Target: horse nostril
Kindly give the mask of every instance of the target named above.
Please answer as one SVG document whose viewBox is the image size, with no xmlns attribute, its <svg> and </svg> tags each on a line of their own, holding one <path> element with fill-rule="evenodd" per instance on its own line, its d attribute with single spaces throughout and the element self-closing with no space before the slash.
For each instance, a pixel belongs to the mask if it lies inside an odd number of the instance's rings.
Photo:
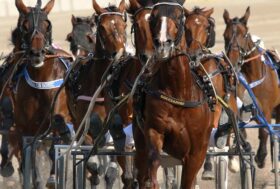
<svg viewBox="0 0 280 189">
<path fill-rule="evenodd" d="M 161 43 L 160 43 L 159 39 L 154 39 L 154 45 L 157 47 L 159 47 Z"/>
<path fill-rule="evenodd" d="M 145 54 L 143 53 L 142 52 L 139 56 L 140 61 L 146 63 L 148 59 L 148 56 Z"/>
<path fill-rule="evenodd" d="M 32 49 L 31 51 L 31 55 L 35 56 L 39 56 L 38 57 L 42 55 L 45 51 L 43 50 L 36 50 Z"/>
<path fill-rule="evenodd" d="M 115 57 L 117 54 L 117 52 L 113 52 L 112 55 L 112 57 Z"/>
</svg>

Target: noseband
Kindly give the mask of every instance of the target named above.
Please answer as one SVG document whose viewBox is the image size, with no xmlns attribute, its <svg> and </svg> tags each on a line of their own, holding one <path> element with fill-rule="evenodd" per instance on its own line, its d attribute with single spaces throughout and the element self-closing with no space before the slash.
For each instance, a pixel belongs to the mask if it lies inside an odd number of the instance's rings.
<svg viewBox="0 0 280 189">
<path fill-rule="evenodd" d="M 216 35 L 214 28 L 215 28 L 215 22 L 214 18 L 210 17 L 208 18 L 201 14 L 197 13 L 194 13 L 190 14 L 186 19 L 186 23 L 187 21 L 191 15 L 200 15 L 206 18 L 208 22 L 207 33 L 206 47 L 209 48 L 213 47 L 215 45 L 215 41 Z M 196 42 L 200 43 L 199 40 L 195 39 L 193 39 L 191 31 L 187 28 L 184 28 L 187 30 L 185 31 L 189 33 L 189 36 L 187 36 L 187 40 L 188 46 L 190 45 L 192 41 L 198 41 Z M 200 44 L 201 47 L 205 45 Z"/>
<path fill-rule="evenodd" d="M 176 27 L 178 28 L 178 33 L 174 41 L 172 41 L 174 47 L 177 47 L 179 44 L 182 38 L 183 34 L 185 30 L 185 26 L 184 28 L 185 23 L 185 19 L 186 19 L 184 14 L 184 10 L 183 6 L 177 3 L 167 2 L 161 2 L 163 3 L 158 3 L 154 5 L 151 12 L 153 12 L 156 7 L 165 5 L 170 6 L 175 6 L 180 8 L 181 10 L 181 14 L 179 18 L 179 22 L 178 24 L 177 19 L 169 15 L 168 12 L 160 13 L 159 12 L 160 16 L 164 16 L 170 18 L 176 23 Z M 156 47 L 155 48 L 156 50 Z"/>
<path fill-rule="evenodd" d="M 31 45 L 32 40 L 37 33 L 42 33 L 41 29 L 39 27 L 39 23 L 44 22 L 42 21 L 47 21 L 49 25 L 46 32 L 44 40 L 45 41 L 44 45 L 44 49 L 52 44 L 52 27 L 51 23 L 48 19 L 47 14 L 40 9 L 41 8 L 37 7 L 31 9 L 30 13 L 29 13 L 26 15 L 20 15 L 25 17 L 24 18 L 20 18 L 21 20 L 18 26 L 19 30 L 23 36 L 21 38 L 22 42 L 21 43 L 21 49 L 26 51 L 28 50 L 30 51 L 32 47 L 32 43 Z M 30 23 L 31 23 L 31 26 L 27 32 L 23 27 L 25 26 L 23 26 L 25 19 Z M 32 35 L 29 37 L 30 33 Z"/>
<path fill-rule="evenodd" d="M 251 38 L 251 36 L 249 32 L 246 33 L 243 38 L 245 40 L 245 44 L 243 48 L 239 43 L 237 39 L 237 24 L 243 24 L 237 19 L 236 19 L 232 21 L 233 27 L 232 32 L 233 34 L 228 44 L 226 44 L 226 49 L 227 55 L 230 50 L 236 50 L 239 52 L 240 56 L 239 55 L 238 65 L 241 66 L 245 63 L 245 57 L 250 55 L 252 52 L 256 50 L 257 46 L 255 43 L 254 46 L 252 49 L 247 50 L 248 48 L 248 43 Z M 235 40 L 237 45 L 235 46 L 233 45 L 234 41 Z"/>
</svg>

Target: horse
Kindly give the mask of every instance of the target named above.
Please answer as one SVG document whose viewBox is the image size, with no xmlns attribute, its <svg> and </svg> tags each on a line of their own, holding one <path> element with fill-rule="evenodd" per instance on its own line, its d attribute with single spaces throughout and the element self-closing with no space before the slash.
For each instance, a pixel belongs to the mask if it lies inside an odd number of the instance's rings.
<svg viewBox="0 0 280 189">
<path fill-rule="evenodd" d="M 244 15 L 240 18 L 236 17 L 231 19 L 227 10 L 224 10 L 223 16 L 226 27 L 224 32 L 225 50 L 230 60 L 237 70 L 237 71 L 242 73 L 248 82 L 253 85 L 251 87 L 264 115 L 266 120 L 271 124 L 271 115 L 272 111 L 279 112 L 280 105 L 280 100 L 279 96 L 280 90 L 278 82 L 278 76 L 274 69 L 267 65 L 262 61 L 261 56 L 263 52 L 253 41 L 247 25 L 250 14 L 250 7 L 248 7 Z M 259 139 L 260 141 L 255 160 L 259 168 L 263 168 L 265 165 L 265 159 L 267 155 L 267 149 L 266 145 L 268 137 L 268 135 L 264 128 L 259 128 Z M 238 95 L 241 99 L 244 93 L 244 89 L 241 85 L 238 91 Z M 278 112 L 276 114 L 276 121 L 279 122 Z"/>
<path fill-rule="evenodd" d="M 76 80 L 68 82 L 67 87 L 68 94 L 70 101 L 69 105 L 72 113 L 75 118 L 75 124 L 79 124 L 81 121 L 88 107 L 88 101 L 101 83 L 101 79 L 105 71 L 113 61 L 118 61 L 119 58 L 125 56 L 125 46 L 126 38 L 125 31 L 126 27 L 125 0 L 121 1 L 118 7 L 114 6 L 110 6 L 105 8 L 102 8 L 93 0 L 93 7 L 96 13 L 95 15 L 96 31 L 96 40 L 94 56 L 79 69 L 79 74 Z M 126 125 L 129 121 L 129 115 L 121 118 L 119 115 L 115 115 L 109 129 L 113 139 L 115 148 L 119 151 L 125 141 L 125 135 L 123 131 L 123 125 Z M 103 90 L 98 100 L 100 104 L 98 111 L 98 106 L 94 107 L 93 114 L 96 120 L 101 120 L 97 123 L 102 124 L 112 106 L 112 103 L 108 101 L 109 98 Z M 113 169 L 105 179 L 107 182 L 107 187 L 111 188 L 115 178 L 111 177 L 117 174 L 116 171 L 117 171 L 115 163 L 111 162 L 108 169 Z M 126 167 L 124 158 L 118 156 L 118 161 L 123 171 L 123 176 L 122 174 L 123 181 L 125 181 Z M 92 129 L 89 130 L 92 140 L 98 136 L 100 129 L 93 125 Z M 122 108 L 123 112 L 127 110 Z M 113 96 L 115 90 L 113 88 Z M 80 86 L 78 88 L 74 85 Z"/>
<path fill-rule="evenodd" d="M 185 20 L 184 9 L 181 4 L 170 2 L 160 2 L 153 5 L 149 20 L 150 28 L 152 36 L 152 41 L 155 48 L 155 57 L 151 64 L 150 71 L 142 82 L 144 86 L 140 87 L 134 96 L 134 109 L 135 109 L 133 125 L 136 151 L 135 158 L 135 163 L 138 173 L 137 177 L 140 187 L 158 188 L 157 178 L 156 174 L 160 163 L 160 152 L 163 150 L 172 156 L 182 161 L 183 169 L 181 183 L 181 188 L 192 188 L 196 175 L 202 164 L 205 157 L 213 119 L 213 114 L 210 109 L 210 104 L 204 103 L 205 95 L 197 85 L 189 65 L 190 61 L 188 53 L 186 53 L 186 41 L 184 29 Z M 199 136 L 201 140 L 195 141 L 196 136 Z"/>
<path fill-rule="evenodd" d="M 235 76 L 235 72 L 231 64 L 221 55 L 217 55 L 212 53 L 207 49 L 215 46 L 215 21 L 211 16 L 215 10 L 212 8 L 207 10 L 196 7 L 191 11 L 185 9 L 186 22 L 185 22 L 187 45 L 188 43 L 188 51 L 195 56 L 209 56 L 201 60 L 203 65 L 212 64 L 217 65 L 216 70 L 210 70 L 206 67 L 206 71 L 211 74 L 212 73 L 216 73 L 214 77 L 216 77 L 219 71 L 219 76 L 225 78 L 223 79 L 219 78 L 218 80 L 212 80 L 214 86 L 218 95 L 224 99 L 228 103 L 230 108 L 235 113 L 235 117 L 237 118 L 238 112 L 236 101 L 236 95 L 235 95 L 237 78 Z M 221 127 L 226 128 L 227 132 L 223 131 L 223 136 L 220 140 L 216 141 L 217 147 L 222 148 L 226 143 L 226 137 L 229 131 L 229 129 L 224 126 L 229 124 L 230 120 L 227 121 L 221 125 L 219 122 L 221 116 L 222 110 L 222 104 L 217 104 L 215 111 L 214 128 L 218 128 L 218 133 L 221 129 Z M 204 170 L 202 174 L 202 179 L 209 180 L 216 178 L 213 171 L 212 156 L 207 156 L 204 166 Z M 238 162 L 234 161 L 233 157 L 231 155 L 229 164 L 230 170 L 236 171 Z M 221 86 L 221 80 L 224 82 Z"/>
<path fill-rule="evenodd" d="M 94 20 L 94 14 L 93 16 L 85 17 L 75 17 L 73 14 L 71 19 L 72 27 L 72 31 L 67 35 L 66 39 L 70 44 L 70 49 L 72 53 L 75 57 L 84 57 L 88 56 L 89 53 L 94 53 L 95 51 L 96 36 L 95 35 L 96 26 Z"/>
<path fill-rule="evenodd" d="M 147 61 L 153 57 L 154 51 L 154 46 L 152 40 L 152 36 L 150 32 L 150 28 L 149 21 L 150 15 L 152 8 L 152 2 L 150 1 L 145 2 L 134 0 L 130 0 L 130 5 L 127 10 L 127 12 L 131 15 L 131 19 L 132 25 L 131 33 L 134 34 L 134 39 L 133 43 L 135 47 L 136 51 L 136 55 L 140 61 L 141 65 L 145 65 Z M 175 174 L 176 168 L 177 167 L 164 167 L 164 174 L 166 174 L 166 178 L 165 185 L 166 183 L 166 188 L 177 188 L 175 179 L 176 173 Z M 145 41 L 145 43 L 142 42 Z"/>
<path fill-rule="evenodd" d="M 66 100 L 66 95 L 64 89 L 58 96 L 58 100 L 54 107 L 54 114 L 52 122 L 49 115 L 52 102 L 59 87 L 63 81 L 63 77 L 71 60 L 71 56 L 62 50 L 53 48 L 52 45 L 52 26 L 48 16 L 54 5 L 54 0 L 51 0 L 41 9 L 41 1 L 38 0 L 36 7 L 27 7 L 22 0 L 16 0 L 15 4 L 20 14 L 17 26 L 12 33 L 12 42 L 14 46 L 13 52 L 14 56 L 9 62 L 9 69 L 19 65 L 14 81 L 16 87 L 15 91 L 12 95 L 14 110 L 14 115 L 15 127 L 9 134 L 9 141 L 13 149 L 11 153 L 16 155 L 21 164 L 23 151 L 22 141 L 23 137 L 28 136 L 38 138 L 39 135 L 45 134 L 45 132 L 51 130 L 54 135 L 60 135 L 64 140 L 64 142 L 71 140 L 70 131 L 66 124 L 71 122 L 71 117 L 68 110 Z M 50 187 L 54 185 L 54 162 L 50 171 L 50 176 L 47 182 L 47 186 Z M 58 141 L 54 140 L 50 149 L 49 154 L 52 161 L 54 160 L 54 144 Z M 38 176 L 32 184 L 37 188 L 43 188 L 42 184 Z M 35 178 L 39 173 L 36 172 L 37 167 L 33 167 L 35 171 Z"/>
</svg>

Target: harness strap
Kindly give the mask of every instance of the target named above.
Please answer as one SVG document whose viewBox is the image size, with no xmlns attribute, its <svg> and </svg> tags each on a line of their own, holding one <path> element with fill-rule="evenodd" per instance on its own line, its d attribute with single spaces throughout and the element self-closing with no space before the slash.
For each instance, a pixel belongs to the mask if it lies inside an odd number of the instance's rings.
<svg viewBox="0 0 280 189">
<path fill-rule="evenodd" d="M 257 59 L 263 55 L 264 54 L 262 51 L 262 53 L 255 56 L 249 58 L 243 61 L 243 63 L 251 62 L 253 60 Z"/>
<path fill-rule="evenodd" d="M 167 102 L 174 105 L 179 106 L 186 108 L 194 108 L 199 106 L 207 102 L 207 98 L 205 98 L 201 101 L 184 101 L 176 99 L 177 98 L 170 97 L 158 91 L 155 91 L 145 90 L 146 94 L 154 97 Z"/>
<path fill-rule="evenodd" d="M 89 96 L 81 95 L 77 97 L 77 100 L 91 101 L 92 97 L 93 96 Z M 104 102 L 104 98 L 98 98 L 97 97 L 96 102 Z"/>
</svg>

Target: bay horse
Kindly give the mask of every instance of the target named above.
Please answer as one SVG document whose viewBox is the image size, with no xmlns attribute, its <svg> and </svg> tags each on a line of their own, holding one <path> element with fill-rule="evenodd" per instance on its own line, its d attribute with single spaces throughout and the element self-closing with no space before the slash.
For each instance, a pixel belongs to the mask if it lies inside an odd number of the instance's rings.
<svg viewBox="0 0 280 189">
<path fill-rule="evenodd" d="M 213 54 L 208 48 L 215 46 L 215 20 L 211 16 L 215 10 L 213 8 L 206 10 L 198 7 L 194 7 L 192 11 L 185 9 L 186 23 L 185 21 L 186 34 L 186 38 L 188 47 L 188 51 L 192 56 L 197 57 L 205 57 L 200 60 L 205 67 L 206 71 L 210 74 L 215 73 L 215 74 L 211 76 L 213 84 L 214 84 L 217 94 L 224 99 L 234 113 L 236 118 L 238 114 L 238 110 L 236 102 L 236 85 L 237 79 L 235 76 L 235 71 L 232 66 L 230 62 L 227 61 L 223 55 Z M 229 119 L 221 125 L 219 122 L 222 111 L 222 106 L 220 103 L 216 105 L 214 123 L 213 128 L 217 128 L 219 130 L 214 135 L 216 140 L 216 144 L 219 148 L 223 148 L 226 144 L 226 139 L 229 133 L 230 129 L 230 121 Z M 202 178 L 206 180 L 210 180 L 215 178 L 213 167 L 212 156 L 207 156 L 204 166 L 204 170 L 202 174 Z M 230 156 L 230 161 L 229 166 L 231 171 L 237 172 L 237 168 L 239 164 L 236 159 L 232 156 Z M 206 65 L 211 64 L 216 65 L 215 70 L 208 69 Z M 219 138 L 218 136 L 221 131 L 223 136 Z"/>
<path fill-rule="evenodd" d="M 82 69 L 78 68 L 80 73 L 77 78 L 67 83 L 68 96 L 70 100 L 69 106 L 73 115 L 75 124 L 79 124 L 81 121 L 88 107 L 88 101 L 94 93 L 100 84 L 103 75 L 105 71 L 113 61 L 118 61 L 119 58 L 125 56 L 126 31 L 125 33 L 126 25 L 125 4 L 124 0 L 121 1 L 118 7 L 114 6 L 110 6 L 105 8 L 102 8 L 93 0 L 93 7 L 96 13 L 95 15 L 96 31 L 96 42 L 94 56 L 86 63 L 82 67 Z M 119 115 L 115 115 L 109 130 L 114 142 L 115 149 L 122 150 L 122 145 L 125 141 L 125 135 L 123 131 L 123 127 L 129 120 L 129 115 L 121 118 Z M 104 91 L 103 91 L 100 96 L 101 104 L 94 107 L 93 114 L 95 120 L 100 120 L 97 122 L 101 125 L 113 105 Z M 92 144 L 93 140 L 99 135 L 100 129 L 94 124 L 92 129 L 88 130 L 92 140 L 87 143 Z M 123 157 L 118 157 L 118 161 L 123 170 L 123 174 L 122 176 L 124 182 L 125 180 L 125 175 L 126 171 L 125 162 Z M 114 179 L 116 179 L 109 175 L 105 178 L 109 188 L 113 186 Z M 116 171 L 117 171 L 115 163 L 111 162 L 108 169 L 115 169 L 108 172 L 112 175 L 117 174 Z M 117 90 L 112 89 L 113 93 Z M 121 110 L 125 111 L 127 110 L 123 109 Z"/>
<path fill-rule="evenodd" d="M 157 177 L 157 172 L 160 162 L 160 154 L 162 150 L 183 162 L 183 169 L 181 183 L 181 188 L 193 188 L 194 181 L 197 173 L 201 166 L 205 157 L 213 119 L 213 114 L 210 109 L 208 104 L 204 103 L 205 95 L 196 83 L 189 65 L 190 61 L 189 56 L 186 52 L 186 41 L 184 29 L 184 9 L 181 4 L 170 2 L 160 2 L 153 5 L 149 21 L 152 37 L 152 41 L 155 48 L 155 58 L 152 62 L 152 67 L 151 72 L 143 82 L 144 86 L 135 95 L 134 99 L 135 117 L 140 116 L 139 121 L 135 118 L 133 123 L 135 144 L 136 149 L 135 164 L 138 171 L 138 181 L 141 188 L 158 188 Z M 195 140 L 199 136 L 200 140 Z"/>
<path fill-rule="evenodd" d="M 146 2 L 134 0 L 130 0 L 130 5 L 127 10 L 128 13 L 131 14 L 131 18 L 132 26 L 131 33 L 134 34 L 134 44 L 136 51 L 136 55 L 138 58 L 140 62 L 137 64 L 145 65 L 147 61 L 153 57 L 154 53 L 154 46 L 152 40 L 152 36 L 150 32 L 150 27 L 149 22 L 150 14 L 152 9 L 152 5 L 153 5 L 151 1 L 146 1 Z M 175 180 L 176 172 L 175 174 L 176 168 L 177 167 L 164 167 L 164 174 L 166 174 L 166 178 L 165 183 L 166 188 L 170 188 L 177 187 L 176 184 Z M 139 69 L 141 66 L 138 66 L 137 72 L 139 75 L 140 71 Z M 135 131 L 139 128 L 134 128 Z M 140 132 L 136 132 L 140 134 L 142 133 Z M 142 42 L 145 41 L 145 43 Z"/>
<path fill-rule="evenodd" d="M 271 115 L 273 110 L 279 112 L 280 97 L 279 96 L 280 91 L 277 72 L 269 66 L 265 64 L 262 60 L 262 51 L 253 41 L 247 25 L 250 14 L 250 7 L 248 7 L 244 15 L 240 18 L 236 17 L 231 19 L 227 10 L 225 10 L 223 16 L 226 27 L 224 33 L 225 46 L 225 50 L 229 58 L 238 71 L 242 73 L 246 79 L 249 84 L 252 84 L 251 87 L 258 102 L 268 123 L 271 123 Z M 267 149 L 266 145 L 268 137 L 268 135 L 264 128 L 259 128 L 259 139 L 260 141 L 255 160 L 259 168 L 263 168 L 265 165 L 265 159 L 267 155 Z M 244 88 L 240 86 L 238 91 L 238 95 L 242 98 L 244 92 Z M 280 122 L 278 116 L 276 118 L 276 122 Z M 280 115 L 277 112 L 276 115 Z"/>
<path fill-rule="evenodd" d="M 50 106 L 56 93 L 57 89 L 63 81 L 63 77 L 67 70 L 68 64 L 71 60 L 71 56 L 63 51 L 52 47 L 52 26 L 48 16 L 54 5 L 54 0 L 51 0 L 41 9 L 41 1 L 38 0 L 36 7 L 26 7 L 22 0 L 15 0 L 15 4 L 20 14 L 16 28 L 12 33 L 12 40 L 14 47 L 13 52 L 15 55 L 9 63 L 11 68 L 18 62 L 20 62 L 15 81 L 15 93 L 12 94 L 13 98 L 15 127 L 10 133 L 10 143 L 13 148 L 12 153 L 16 155 L 20 162 L 22 162 L 23 147 L 22 138 L 26 136 L 37 137 L 42 134 L 50 128 L 54 135 L 59 134 L 65 141 L 69 141 L 71 137 L 70 132 L 66 124 L 71 122 L 71 118 L 68 109 L 66 99 L 66 95 L 64 90 L 59 94 L 57 103 L 55 103 L 53 120 L 50 123 Z M 47 185 L 50 188 L 54 183 L 54 162 L 51 168 L 49 180 L 48 178 Z M 33 183 L 36 188 L 43 188 L 41 181 L 37 178 Z M 54 147 L 52 146 L 49 153 L 52 160 L 54 160 Z M 16 54 L 22 50 L 23 54 Z M 35 170 L 36 177 L 38 173 Z M 32 167 L 36 170 L 38 168 Z M 54 144 L 56 140 L 52 142 Z"/>
</svg>

